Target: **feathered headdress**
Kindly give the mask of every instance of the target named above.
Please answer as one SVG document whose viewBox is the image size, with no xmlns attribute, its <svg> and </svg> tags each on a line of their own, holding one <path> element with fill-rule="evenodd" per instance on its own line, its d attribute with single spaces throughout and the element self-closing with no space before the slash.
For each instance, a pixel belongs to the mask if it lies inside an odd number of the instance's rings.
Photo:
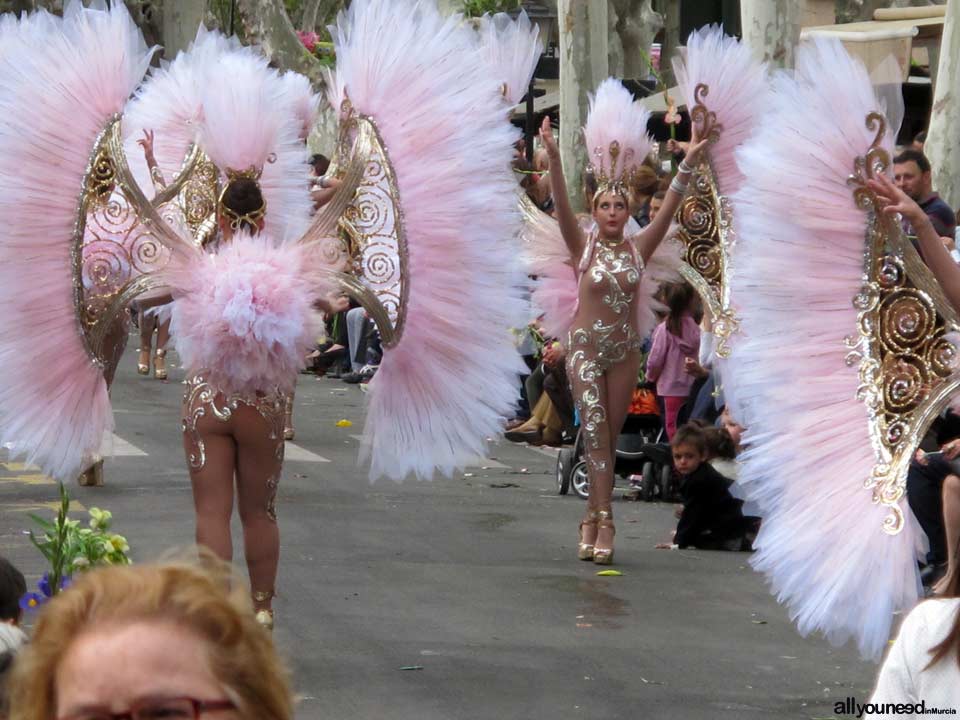
<svg viewBox="0 0 960 720">
<path fill-rule="evenodd" d="M 503 82 L 503 95 L 511 106 L 518 104 L 526 93 L 535 69 L 543 50 L 542 44 L 539 39 L 539 27 L 530 21 L 525 11 L 521 11 L 516 21 L 505 13 L 499 13 L 492 16 L 484 15 L 480 21 L 480 51 L 490 71 L 497 80 Z"/>
<path fill-rule="evenodd" d="M 647 131 L 647 124 L 651 113 L 639 103 L 634 101 L 632 94 L 617 79 L 609 78 L 601 83 L 595 95 L 591 96 L 588 118 L 583 130 L 588 156 L 588 171 L 593 174 L 597 182 L 595 198 L 604 192 L 612 192 L 627 196 L 634 180 L 637 170 L 651 151 L 653 142 Z"/>
</svg>

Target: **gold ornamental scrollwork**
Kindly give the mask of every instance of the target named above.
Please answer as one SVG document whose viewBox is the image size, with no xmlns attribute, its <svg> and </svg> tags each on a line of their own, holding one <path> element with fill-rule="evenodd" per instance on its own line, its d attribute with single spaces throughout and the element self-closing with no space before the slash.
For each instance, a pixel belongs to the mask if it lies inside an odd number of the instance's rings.
<svg viewBox="0 0 960 720">
<path fill-rule="evenodd" d="M 402 335 L 408 290 L 408 250 L 398 184 L 388 153 L 374 119 L 356 113 L 346 101 L 342 114 L 335 163 L 341 184 L 333 198 L 316 216 L 303 241 L 310 250 L 322 253 L 330 269 L 321 273 L 367 309 L 379 328 L 383 345 L 388 348 L 395 346 Z"/>
<path fill-rule="evenodd" d="M 858 314 L 856 332 L 846 339 L 848 366 L 859 368 L 858 398 L 867 408 L 870 435 L 875 455 L 874 469 L 863 485 L 872 492 L 873 501 L 889 509 L 882 526 L 885 533 L 898 534 L 906 523 L 902 507 L 909 464 L 929 424 L 947 405 L 951 396 L 960 388 L 960 378 L 956 375 L 957 349 L 945 336 L 960 329 L 959 318 L 896 219 L 884 214 L 867 182 L 887 171 L 891 160 L 882 143 L 887 128 L 883 114 L 874 111 L 866 117 L 866 128 L 876 133 L 868 153 L 857 158 L 848 181 L 856 204 L 870 216 L 865 237 L 864 270 L 861 288 L 851 301 Z"/>
<path fill-rule="evenodd" d="M 145 197 L 133 178 L 124 155 L 119 114 L 111 119 L 95 141 L 83 182 L 78 204 L 71 249 L 74 302 L 81 338 L 92 361 L 103 369 L 108 360 L 104 354 L 103 342 L 116 318 L 124 312 L 126 304 L 138 294 L 156 286 L 152 278 L 169 260 L 170 249 L 182 241 L 160 217 L 157 210 Z M 193 168 L 192 160 L 165 192 L 176 194 Z"/>
<path fill-rule="evenodd" d="M 739 330 L 739 321 L 730 303 L 729 288 L 730 256 L 734 242 L 731 210 L 726 198 L 721 191 L 707 151 L 702 160 L 694 170 L 692 180 L 675 216 L 679 228 L 676 237 L 684 249 L 681 274 L 695 289 L 712 316 L 717 356 L 725 360 L 731 356 L 730 340 Z M 690 107 L 691 122 L 700 126 L 701 136 L 715 144 L 724 129 L 714 113 L 704 104 L 710 88 L 701 82 L 694 89 L 694 104 Z"/>
</svg>

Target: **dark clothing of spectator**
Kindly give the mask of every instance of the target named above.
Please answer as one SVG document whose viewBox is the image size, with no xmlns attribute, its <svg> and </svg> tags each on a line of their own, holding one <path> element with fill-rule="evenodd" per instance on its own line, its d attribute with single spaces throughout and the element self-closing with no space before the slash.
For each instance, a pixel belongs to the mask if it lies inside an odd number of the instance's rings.
<svg viewBox="0 0 960 720">
<path fill-rule="evenodd" d="M 744 537 L 746 526 L 742 510 L 742 501 L 734 498 L 729 491 L 730 481 L 718 472 L 708 462 L 702 462 L 698 469 L 682 480 L 681 487 L 683 502 L 683 510 L 677 525 L 674 541 L 680 548 L 691 547 L 702 549 L 739 550 Z"/>
<path fill-rule="evenodd" d="M 941 457 L 928 458 L 925 465 L 913 460 L 910 465 L 906 483 L 908 503 L 929 541 L 928 564 L 939 565 L 947 562 L 946 537 L 943 516 L 942 493 L 943 481 L 952 471 L 948 462 Z M 949 411 L 934 422 L 920 446 L 927 452 L 937 451 L 944 444 L 960 436 L 960 416 Z"/>
<path fill-rule="evenodd" d="M 927 200 L 919 204 L 929 218 L 938 235 L 954 238 L 956 229 L 956 217 L 953 211 L 947 203 L 939 197 L 938 193 L 933 193 Z M 917 232 L 904 220 L 904 230 L 907 234 L 915 236 Z"/>
</svg>

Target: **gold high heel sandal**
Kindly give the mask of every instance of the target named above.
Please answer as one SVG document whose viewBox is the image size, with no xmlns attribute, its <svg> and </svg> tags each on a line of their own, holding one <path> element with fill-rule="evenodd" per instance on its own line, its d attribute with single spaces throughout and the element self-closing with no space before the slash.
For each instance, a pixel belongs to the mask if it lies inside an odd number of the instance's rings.
<svg viewBox="0 0 960 720">
<path fill-rule="evenodd" d="M 263 609 L 256 611 L 255 616 L 256 622 L 269 632 L 273 632 L 274 622 L 274 613 L 272 609 Z M 252 597 L 255 603 L 260 603 L 268 602 L 273 599 L 275 593 L 272 591 L 256 591 L 252 592 Z"/>
<path fill-rule="evenodd" d="M 594 547 L 593 552 L 593 560 L 595 564 L 607 565 L 612 564 L 614 553 L 612 545 L 610 548 L 600 548 Z M 612 511 L 608 510 L 597 511 L 598 521 L 597 525 L 598 529 L 598 538 L 600 529 L 607 529 L 611 530 L 611 534 L 615 536 L 615 529 L 612 516 Z"/>
<path fill-rule="evenodd" d="M 139 353 L 137 368 L 138 375 L 149 375 L 151 370 L 150 361 L 150 348 L 145 349 L 141 347 Z"/>
<path fill-rule="evenodd" d="M 104 474 L 103 472 L 104 458 L 99 458 L 78 476 L 77 484 L 83 487 L 99 487 L 104 485 Z"/>
<path fill-rule="evenodd" d="M 166 349 L 162 348 L 158 348 L 155 352 L 154 363 L 154 378 L 161 380 L 166 380 L 168 376 L 165 364 Z"/>
<path fill-rule="evenodd" d="M 579 529 L 578 559 L 588 561 L 593 559 L 594 555 L 594 545 L 583 542 L 585 527 L 597 527 L 598 515 L 596 511 L 590 511 L 585 519 L 580 522 Z"/>
</svg>

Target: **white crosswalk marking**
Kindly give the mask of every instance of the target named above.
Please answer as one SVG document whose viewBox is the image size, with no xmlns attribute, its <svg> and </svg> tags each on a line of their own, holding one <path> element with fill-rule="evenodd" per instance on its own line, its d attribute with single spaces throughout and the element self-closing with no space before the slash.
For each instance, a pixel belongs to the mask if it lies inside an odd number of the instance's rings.
<svg viewBox="0 0 960 720">
<path fill-rule="evenodd" d="M 315 453 L 287 440 L 285 448 L 285 460 L 289 461 L 300 462 L 327 463 L 332 462 L 328 459 Z"/>
<path fill-rule="evenodd" d="M 104 440 L 101 446 L 101 454 L 107 457 L 146 457 L 147 453 L 115 434 L 109 437 L 105 435 Z"/>
</svg>

